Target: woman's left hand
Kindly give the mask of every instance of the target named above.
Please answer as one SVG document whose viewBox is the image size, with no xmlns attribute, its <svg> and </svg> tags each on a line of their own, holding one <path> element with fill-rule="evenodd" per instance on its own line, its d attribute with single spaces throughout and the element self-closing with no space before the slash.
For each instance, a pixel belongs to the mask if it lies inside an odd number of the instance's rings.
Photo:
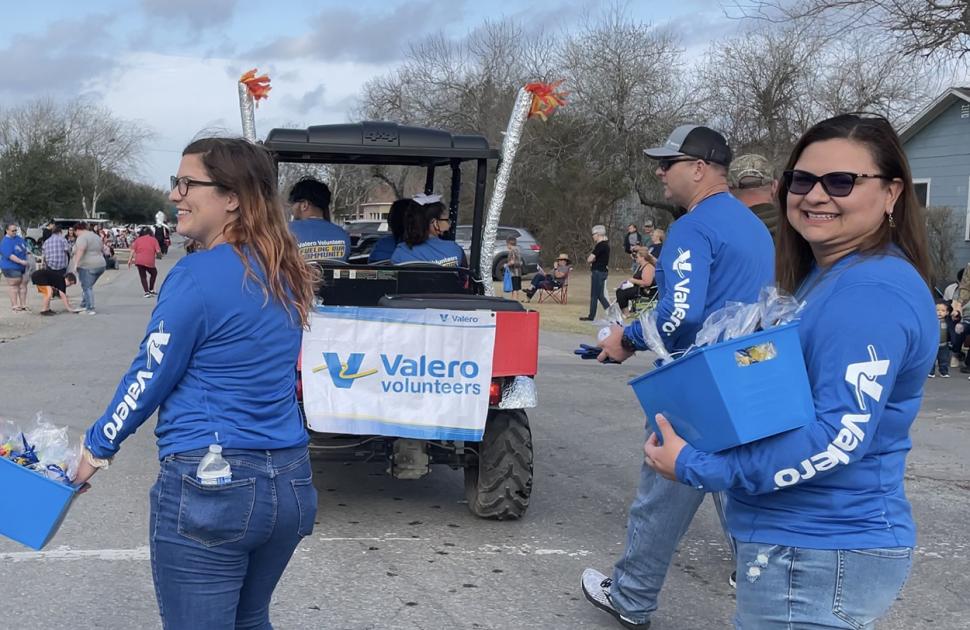
<svg viewBox="0 0 970 630">
<path fill-rule="evenodd" d="M 663 440 L 663 445 L 659 443 L 656 433 L 651 434 L 644 446 L 645 463 L 665 478 L 676 481 L 676 462 L 679 455 L 686 443 L 674 430 L 670 424 L 662 414 L 656 414 L 655 419 Z"/>
</svg>

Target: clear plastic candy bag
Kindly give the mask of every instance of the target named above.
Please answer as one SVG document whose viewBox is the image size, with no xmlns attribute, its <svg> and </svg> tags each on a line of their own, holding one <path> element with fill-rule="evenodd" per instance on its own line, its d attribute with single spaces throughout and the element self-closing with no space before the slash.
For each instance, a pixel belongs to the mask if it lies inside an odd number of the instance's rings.
<svg viewBox="0 0 970 630">
<path fill-rule="evenodd" d="M 696 347 L 701 347 L 718 343 L 727 327 L 737 315 L 743 305 L 742 303 L 734 302 L 727 302 L 725 306 L 712 312 L 705 320 L 700 331 L 696 334 L 694 345 Z"/>
<path fill-rule="evenodd" d="M 760 318 L 762 329 L 789 323 L 798 317 L 804 305 L 793 296 L 786 293 L 773 286 L 769 285 L 762 288 L 759 297 Z"/>
<path fill-rule="evenodd" d="M 656 309 L 652 309 L 643 313 L 638 317 L 641 325 L 645 342 L 650 350 L 656 354 L 658 358 L 658 364 L 661 365 L 674 359 L 667 349 L 661 337 L 657 324 L 658 315 Z"/>
<path fill-rule="evenodd" d="M 797 319 L 804 305 L 792 296 L 779 290 L 774 286 L 764 286 L 760 292 L 757 303 L 748 304 L 729 302 L 709 315 L 695 339 L 694 347 L 703 347 L 744 336 L 765 329 L 789 323 Z"/>
<path fill-rule="evenodd" d="M 0 421 L 0 456 L 54 480 L 69 483 L 76 470 L 80 455 L 78 449 L 72 446 L 69 432 L 66 427 L 57 427 L 46 421 L 41 414 L 38 414 L 33 427 L 25 431 L 11 421 Z"/>
</svg>

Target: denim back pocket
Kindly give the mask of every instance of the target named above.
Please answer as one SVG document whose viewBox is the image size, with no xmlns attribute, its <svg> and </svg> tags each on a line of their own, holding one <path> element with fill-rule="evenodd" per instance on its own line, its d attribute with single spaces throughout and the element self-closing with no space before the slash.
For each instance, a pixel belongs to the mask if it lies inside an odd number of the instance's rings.
<svg viewBox="0 0 970 630">
<path fill-rule="evenodd" d="M 243 538 L 247 532 L 254 507 L 255 497 L 255 478 L 242 479 L 223 485 L 202 485 L 192 476 L 183 474 L 177 530 L 180 535 L 209 547 L 234 542 Z"/>
<path fill-rule="evenodd" d="M 317 510 L 318 500 L 318 495 L 311 478 L 290 480 L 294 492 L 297 505 L 299 511 L 298 536 L 303 537 L 308 536 L 312 533 Z"/>
<path fill-rule="evenodd" d="M 907 547 L 886 548 L 838 551 L 838 572 L 835 596 L 832 613 L 853 628 L 861 629 L 870 627 L 872 623 L 887 613 L 903 588 L 910 572 L 912 561 L 912 549 Z"/>
</svg>

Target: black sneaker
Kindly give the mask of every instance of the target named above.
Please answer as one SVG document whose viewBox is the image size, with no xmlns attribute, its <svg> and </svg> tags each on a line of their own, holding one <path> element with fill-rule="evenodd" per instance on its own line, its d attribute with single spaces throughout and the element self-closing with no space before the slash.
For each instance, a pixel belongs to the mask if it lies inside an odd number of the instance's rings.
<svg viewBox="0 0 970 630">
<path fill-rule="evenodd" d="M 737 588 L 737 583 L 736 579 L 737 575 L 736 569 L 735 571 L 732 571 L 729 577 L 728 582 L 731 587 L 735 589 Z"/>
<path fill-rule="evenodd" d="M 40 312 L 40 315 L 45 316 L 51 316 L 55 315 L 55 311 L 49 309 Z"/>
<path fill-rule="evenodd" d="M 960 372 L 966 374 L 970 374 L 970 367 L 965 366 L 961 366 L 960 368 Z"/>
<path fill-rule="evenodd" d="M 579 320 L 582 321 L 593 321 L 593 318 L 591 317 L 580 317 Z"/>
<path fill-rule="evenodd" d="M 650 626 L 650 622 L 638 623 L 624 616 L 613 607 L 610 595 L 612 580 L 594 569 L 588 568 L 583 571 L 581 579 L 582 590 L 587 600 L 594 606 L 610 614 L 625 628 L 632 630 L 647 630 Z"/>
</svg>

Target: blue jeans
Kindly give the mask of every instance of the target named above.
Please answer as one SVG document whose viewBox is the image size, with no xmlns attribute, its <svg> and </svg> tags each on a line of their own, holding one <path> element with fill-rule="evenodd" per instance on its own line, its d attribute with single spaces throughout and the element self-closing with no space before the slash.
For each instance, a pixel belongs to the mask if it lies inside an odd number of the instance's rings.
<svg viewBox="0 0 970 630">
<path fill-rule="evenodd" d="M 201 486 L 194 475 L 206 448 L 163 458 L 157 480 L 150 493 L 150 546 L 153 577 L 162 624 L 168 630 L 203 628 L 207 630 L 240 629 L 271 629 L 268 612 L 272 593 L 300 539 L 312 533 L 317 507 L 317 492 L 313 486 L 308 452 L 306 446 L 268 451 L 227 449 L 222 452 L 232 468 L 232 482 L 222 486 Z"/>
<path fill-rule="evenodd" d="M 605 288 L 608 272 L 603 271 L 591 270 L 591 288 L 590 301 L 589 318 L 594 320 L 598 301 L 602 305 L 604 309 L 609 309 L 609 302 L 605 296 Z"/>
<path fill-rule="evenodd" d="M 625 553 L 614 567 L 611 594 L 612 604 L 626 617 L 638 623 L 646 623 L 654 610 L 668 569 L 680 540 L 688 528 L 693 517 L 704 498 L 704 493 L 689 486 L 663 478 L 644 463 L 637 493 L 629 512 Z"/>
<path fill-rule="evenodd" d="M 94 301 L 93 286 L 104 272 L 106 268 L 102 267 L 93 269 L 77 268 L 79 282 L 82 290 L 82 300 L 81 307 L 88 310 L 94 310 Z"/>
<path fill-rule="evenodd" d="M 904 547 L 854 550 L 816 550 L 755 543 L 737 543 L 737 610 L 734 627 L 742 629 L 788 630 L 792 628 L 831 628 L 860 630 L 873 628 L 875 621 L 887 613 L 906 582 L 912 564 L 912 549 Z"/>
</svg>

